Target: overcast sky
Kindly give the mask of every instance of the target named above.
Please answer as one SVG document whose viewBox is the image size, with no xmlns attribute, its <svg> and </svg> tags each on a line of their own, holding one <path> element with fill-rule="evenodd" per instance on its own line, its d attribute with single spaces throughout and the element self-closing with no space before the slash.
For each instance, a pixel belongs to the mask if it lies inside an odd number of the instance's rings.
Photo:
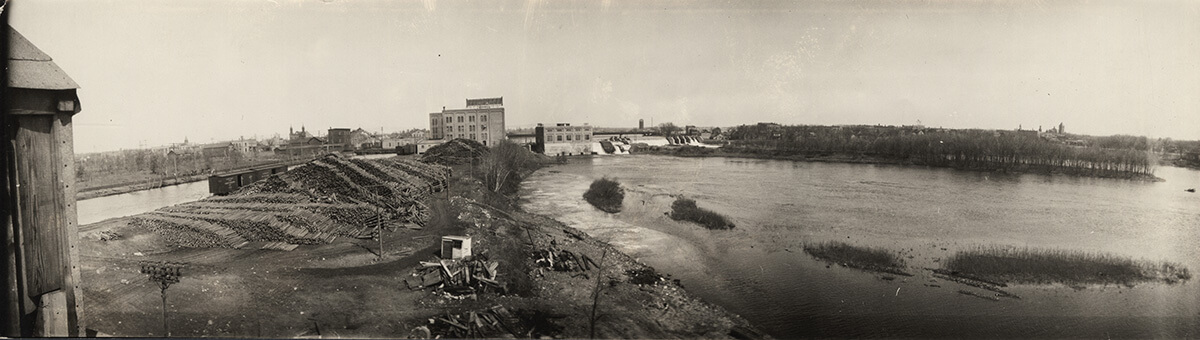
<svg viewBox="0 0 1200 340">
<path fill-rule="evenodd" d="M 638 120 L 707 126 L 727 126 L 765 121 L 793 124 L 916 124 L 960 128 L 1035 129 L 1065 123 L 1068 132 L 1200 139 L 1200 1 L 762 1 L 479 1 L 243 0 L 167 1 L 108 0 L 16 0 L 10 24 L 48 54 L 79 84 L 83 111 L 75 119 L 76 151 L 89 152 L 167 144 L 188 138 L 193 142 L 282 135 L 291 127 L 323 131 L 331 126 L 391 131 L 428 127 L 428 112 L 464 107 L 466 98 L 504 96 L 509 128 L 556 122 L 588 123 L 598 126 L 636 126 Z"/>
</svg>

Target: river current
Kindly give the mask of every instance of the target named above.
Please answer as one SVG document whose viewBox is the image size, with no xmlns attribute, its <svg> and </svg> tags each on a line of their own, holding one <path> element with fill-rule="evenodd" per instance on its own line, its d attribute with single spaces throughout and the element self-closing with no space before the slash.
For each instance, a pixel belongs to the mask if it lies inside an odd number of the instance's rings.
<svg viewBox="0 0 1200 340">
<path fill-rule="evenodd" d="M 1200 187 L 1200 171 L 1166 167 L 1155 171 L 1164 183 L 1028 174 L 1005 174 L 907 166 L 823 163 L 727 158 L 682 158 L 645 155 L 574 158 L 570 164 L 541 169 L 521 185 L 522 207 L 527 211 L 547 215 L 615 245 L 627 253 L 677 279 L 692 293 L 741 315 L 774 337 L 890 337 L 1117 338 L 1200 337 L 1200 281 L 1194 278 L 1181 284 L 1141 283 L 1131 287 L 1113 285 L 1070 288 L 1062 285 L 1018 285 L 1005 288 L 1022 299 L 989 300 L 958 294 L 958 290 L 972 288 L 934 278 L 928 270 L 958 251 L 993 246 L 1059 249 L 1111 254 L 1149 261 L 1170 261 L 1200 272 L 1200 196 L 1184 189 Z M 891 278 L 887 275 L 828 265 L 802 252 L 804 242 L 836 241 L 887 249 L 903 256 L 914 276 Z M 699 205 L 731 217 L 737 228 L 713 232 L 663 216 L 678 194 L 695 199 Z M 605 176 L 617 179 L 627 191 L 622 213 L 608 215 L 588 205 L 581 197 L 592 181 Z"/>
</svg>

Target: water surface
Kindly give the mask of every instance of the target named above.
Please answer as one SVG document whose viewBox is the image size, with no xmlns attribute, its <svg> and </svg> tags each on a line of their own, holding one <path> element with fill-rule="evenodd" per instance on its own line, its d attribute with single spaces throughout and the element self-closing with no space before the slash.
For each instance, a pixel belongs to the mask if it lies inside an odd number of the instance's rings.
<svg viewBox="0 0 1200 340">
<path fill-rule="evenodd" d="M 688 290 L 741 315 L 776 337 L 1004 337 L 1009 338 L 1200 337 L 1200 286 L 1195 279 L 1182 284 L 1145 283 L 1134 286 L 1092 286 L 1082 290 L 1061 286 L 1024 285 L 1007 288 L 1023 299 L 995 302 L 956 293 L 973 288 L 933 278 L 925 268 L 935 268 L 955 251 L 993 245 L 1064 249 L 1110 253 L 1139 259 L 1182 263 L 1195 273 L 1200 267 L 1200 196 L 1183 190 L 1200 186 L 1200 172 L 1177 168 L 1159 168 L 1156 174 L 1167 182 L 1151 182 L 1022 174 L 1003 174 L 908 166 L 818 163 L 728 158 L 684 158 L 638 155 L 572 160 L 571 164 L 542 169 L 522 184 L 522 206 L 528 211 L 547 215 L 611 242 L 642 261 L 680 279 Z M 882 280 L 885 275 L 832 266 L 811 258 L 801 250 L 803 243 L 830 240 L 889 249 L 904 257 L 915 277 Z M 699 205 L 732 217 L 738 228 L 730 231 L 711 231 L 664 217 L 675 194 L 696 199 Z M 581 196 L 592 180 L 605 176 L 617 178 L 627 190 L 623 213 L 607 215 L 584 202 Z"/>
</svg>

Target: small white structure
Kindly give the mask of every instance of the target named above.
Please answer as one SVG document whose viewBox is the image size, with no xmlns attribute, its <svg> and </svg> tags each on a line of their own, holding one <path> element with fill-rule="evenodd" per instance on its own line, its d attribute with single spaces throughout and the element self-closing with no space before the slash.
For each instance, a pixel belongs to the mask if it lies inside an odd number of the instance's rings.
<svg viewBox="0 0 1200 340">
<path fill-rule="evenodd" d="M 443 236 L 442 238 L 441 255 L 443 259 L 460 259 L 471 256 L 471 237 L 465 236 Z"/>
</svg>

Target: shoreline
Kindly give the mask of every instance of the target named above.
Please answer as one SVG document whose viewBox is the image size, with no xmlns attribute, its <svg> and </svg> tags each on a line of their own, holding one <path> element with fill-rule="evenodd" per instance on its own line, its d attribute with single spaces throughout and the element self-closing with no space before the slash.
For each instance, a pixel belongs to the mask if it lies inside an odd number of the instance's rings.
<svg viewBox="0 0 1200 340">
<path fill-rule="evenodd" d="M 1056 175 L 1083 178 L 1098 178 L 1128 180 L 1150 182 L 1162 182 L 1166 180 L 1153 175 L 1135 175 L 1123 176 L 1075 174 L 1059 171 L 1027 167 L 1026 171 L 998 169 L 974 168 L 932 165 L 898 159 L 864 155 L 828 154 L 807 155 L 803 154 L 784 155 L 738 152 L 730 152 L 720 148 L 705 148 L 698 152 L 691 152 L 692 148 L 680 147 L 652 147 L 650 148 L 635 148 L 630 151 L 631 154 L 647 154 L 667 156 L 695 158 L 716 157 L 780 160 L 829 163 L 864 164 L 879 164 L 909 166 L 921 166 L 977 172 L 989 172 L 1011 174 L 1027 174 Z"/>
<path fill-rule="evenodd" d="M 446 328 L 429 320 L 455 319 L 450 315 L 482 314 L 497 305 L 517 313 L 530 312 L 549 317 L 550 335 L 557 338 L 589 338 L 591 317 L 602 316 L 594 322 L 596 338 L 771 338 L 740 316 L 694 295 L 655 270 L 609 244 L 547 216 L 527 212 L 520 208 L 517 195 L 505 196 L 488 191 L 465 171 L 456 171 L 447 194 L 434 194 L 421 199 L 430 207 L 431 221 L 423 227 L 385 232 L 388 260 L 374 263 L 376 241 L 339 237 L 326 244 L 301 245 L 294 251 L 259 249 L 261 241 L 237 249 L 172 247 L 161 233 L 132 222 L 144 213 L 80 226 L 83 253 L 85 318 L 88 327 L 117 336 L 158 336 L 158 303 L 127 303 L 148 296 L 144 275 L 123 269 L 140 260 L 188 261 L 195 269 L 186 274 L 187 281 L 171 287 L 172 307 L 171 315 L 173 336 L 264 337 L 290 337 L 300 335 L 330 335 L 365 338 L 401 338 L 424 325 L 438 333 Z M 508 293 L 479 292 L 477 298 L 455 298 L 438 288 L 405 289 L 405 285 L 439 249 L 432 239 L 446 235 L 472 236 L 476 253 L 499 263 L 497 280 L 507 283 Z M 536 255 L 548 252 L 566 252 L 595 260 L 599 268 L 564 270 L 536 261 Z M 247 323 L 242 319 L 251 314 L 277 315 L 271 322 Z M 599 307 L 593 312 L 594 287 L 599 287 Z M 209 292 L 215 290 L 236 298 L 212 298 Z"/>
<path fill-rule="evenodd" d="M 207 180 L 212 174 L 207 173 L 201 174 L 183 176 L 167 179 L 132 182 L 102 185 L 82 189 L 77 191 L 75 196 L 77 200 L 83 200 L 110 196 L 146 190 L 178 185 L 187 184 Z M 226 169 L 219 171 L 220 173 L 241 171 L 263 167 L 270 165 L 264 164 L 253 166 L 245 166 L 237 168 Z M 312 160 L 305 160 L 303 161 L 287 161 L 270 164 L 285 164 L 289 167 L 306 163 Z"/>
</svg>

